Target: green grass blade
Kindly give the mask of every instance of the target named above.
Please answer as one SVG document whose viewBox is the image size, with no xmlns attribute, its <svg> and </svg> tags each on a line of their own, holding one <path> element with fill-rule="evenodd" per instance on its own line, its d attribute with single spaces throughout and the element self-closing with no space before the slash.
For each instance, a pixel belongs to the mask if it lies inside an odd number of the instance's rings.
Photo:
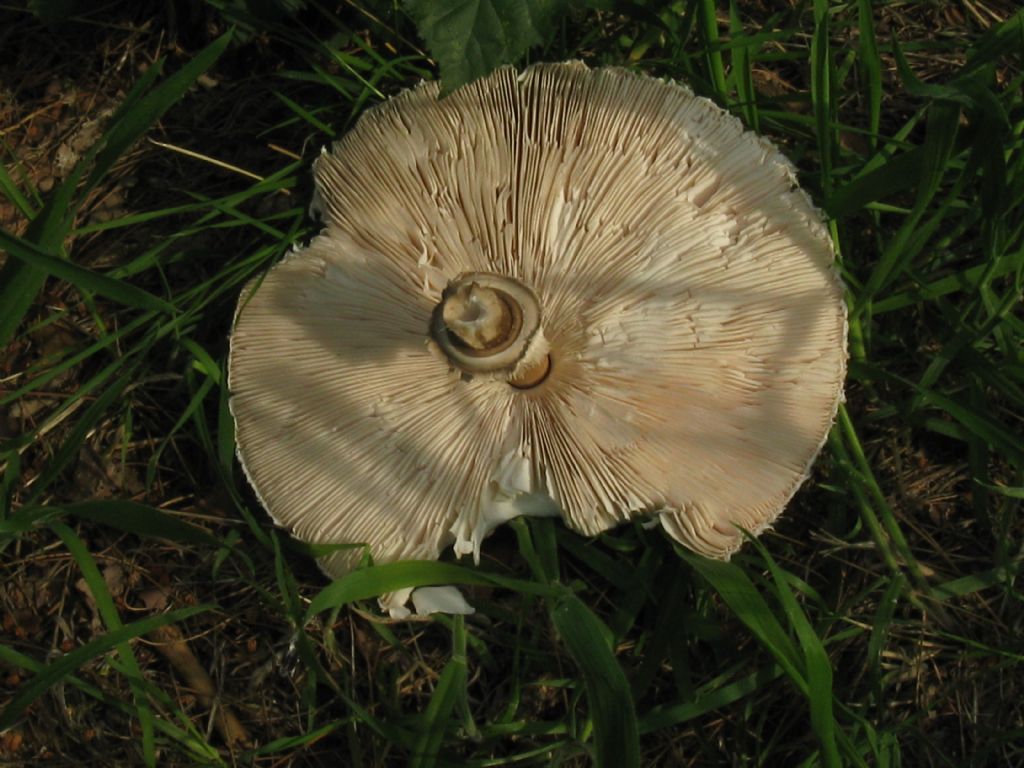
<svg viewBox="0 0 1024 768">
<path fill-rule="evenodd" d="M 901 193 L 916 186 L 921 175 L 924 163 L 924 149 L 919 147 L 899 154 L 877 167 L 865 172 L 842 186 L 835 189 L 826 201 L 825 210 L 831 217 L 840 217 L 852 215 L 872 203 Z"/>
<path fill-rule="evenodd" d="M 456 697 L 456 710 L 459 714 L 467 737 L 474 740 L 479 738 L 479 730 L 475 721 L 468 687 L 469 675 L 469 660 L 467 654 L 467 640 L 472 638 L 476 651 L 489 659 L 489 649 L 486 642 L 476 637 L 469 636 L 466 631 L 464 615 L 458 615 L 451 617 L 453 641 L 452 662 L 456 664 L 457 679 L 454 684 Z M 448 620 L 447 616 L 437 615 L 443 620 Z"/>
<path fill-rule="evenodd" d="M 561 589 L 451 564 L 425 561 L 405 561 L 374 566 L 352 572 L 321 590 L 311 602 L 306 612 L 305 621 L 309 621 L 317 614 L 354 601 L 372 598 L 404 588 L 453 584 L 458 585 L 499 586 L 519 592 L 544 597 L 555 597 L 562 594 Z"/>
<path fill-rule="evenodd" d="M 731 65 L 730 78 L 734 83 L 742 112 L 748 127 L 755 131 L 759 131 L 759 117 L 757 107 L 757 96 L 753 81 L 752 60 L 753 45 L 743 43 L 744 31 L 736 0 L 730 0 L 729 10 L 730 22 L 730 31 L 734 44 L 731 53 Z"/>
<path fill-rule="evenodd" d="M 1024 469 L 1024 445 L 1017 434 L 1013 434 L 1009 429 L 989 415 L 972 409 L 960 403 L 953 398 L 936 391 L 917 386 L 912 382 L 907 382 L 919 392 L 925 401 L 942 410 L 962 425 L 970 432 L 983 440 L 1019 467 Z"/>
<path fill-rule="evenodd" d="M 122 394 L 131 381 L 133 372 L 130 368 L 89 405 L 79 417 L 74 426 L 56 453 L 33 483 L 27 504 L 35 504 L 47 489 L 79 454 L 83 443 L 97 421 L 101 419 Z"/>
<path fill-rule="evenodd" d="M 252 753 L 257 756 L 269 756 L 289 753 L 306 746 L 310 746 L 349 724 L 344 721 L 334 721 L 310 731 L 296 736 L 290 736 L 274 740 L 255 749 Z"/>
<path fill-rule="evenodd" d="M 104 296 L 126 306 L 172 314 L 176 310 L 172 304 L 128 283 L 108 277 L 47 253 L 25 241 L 0 230 L 0 248 L 32 269 L 33 273 L 45 277 L 51 275 L 62 279 L 82 290 Z M 0 316 L 0 325 L 21 320 L 16 306 L 6 306 Z"/>
<path fill-rule="evenodd" d="M 870 145 L 873 149 L 877 142 L 880 130 L 882 93 L 881 62 L 877 47 L 873 14 L 873 5 L 871 0 L 858 0 L 858 23 L 859 43 L 858 58 L 865 85 L 868 117 L 868 129 L 870 136 Z"/>
<path fill-rule="evenodd" d="M 233 416 L 230 410 L 230 393 L 227 386 L 221 386 L 218 391 L 218 414 L 216 438 L 216 454 L 221 474 L 229 484 L 234 485 L 235 473 L 235 428 Z M 225 360 L 221 380 L 227 382 L 226 364 Z"/>
<path fill-rule="evenodd" d="M 949 275 L 925 282 L 921 282 L 917 288 L 890 294 L 872 305 L 872 315 L 874 316 L 903 309 L 916 304 L 926 302 L 958 292 L 969 293 L 979 291 L 985 277 L 992 279 L 1009 275 L 1019 268 L 1012 259 L 1000 259 L 995 265 L 989 262 Z"/>
<path fill-rule="evenodd" d="M 0 397 L 0 407 L 17 401 L 26 395 L 44 387 L 51 381 L 101 352 L 108 349 L 153 321 L 153 314 L 145 313 L 107 334 L 81 351 L 71 355 L 42 373 L 34 377 L 24 386 L 18 388 Z"/>
<path fill-rule="evenodd" d="M 857 317 L 867 308 L 875 295 L 898 277 L 909 264 L 911 258 L 923 245 L 921 221 L 929 205 L 937 193 L 953 152 L 960 116 L 959 107 L 948 103 L 936 103 L 929 110 L 921 173 L 914 208 L 886 248 L 863 288 L 858 294 L 852 316 Z M 933 226 L 938 224 L 938 217 L 933 217 Z"/>
<path fill-rule="evenodd" d="M 529 527 L 532 538 L 536 547 L 540 565 L 543 570 L 545 583 L 553 583 L 557 581 L 560 574 L 558 549 L 558 545 L 555 533 L 555 524 L 551 518 L 527 518 L 526 522 Z"/>
<path fill-rule="evenodd" d="M 31 204 L 22 194 L 18 186 L 11 177 L 3 164 L 0 164 L 0 193 L 16 207 L 21 215 L 30 221 L 34 218 L 36 214 Z"/>
<path fill-rule="evenodd" d="M 866 663 L 870 674 L 873 679 L 877 694 L 881 695 L 881 654 L 888 642 L 889 629 L 894 619 L 896 609 L 906 585 L 904 577 L 900 575 L 892 579 L 879 600 L 879 607 L 875 613 L 871 628 L 871 634 L 867 648 Z"/>
<path fill-rule="evenodd" d="M 82 541 L 71 528 L 59 522 L 53 522 L 49 525 L 59 536 L 79 567 L 101 618 L 110 631 L 121 630 L 123 626 L 119 614 L 102 575 L 95 561 Z M 118 644 L 116 650 L 128 674 L 129 682 L 136 702 L 142 734 L 143 759 L 147 766 L 156 766 L 156 759 L 154 732 L 154 716 L 146 698 L 145 691 L 140 684 L 143 677 L 141 669 L 129 643 L 125 641 Z"/>
<path fill-rule="evenodd" d="M 723 59 L 719 45 L 719 36 L 717 16 L 717 7 L 714 0 L 699 0 L 697 11 L 699 19 L 699 29 L 705 53 L 709 78 L 718 99 L 724 103 L 728 100 L 727 78 Z"/>
<path fill-rule="evenodd" d="M 181 621 L 213 609 L 212 605 L 199 605 L 180 609 L 141 620 L 111 631 L 77 648 L 45 666 L 43 670 L 20 687 L 0 714 L 0 730 L 9 728 L 21 718 L 28 706 L 46 691 L 64 679 L 72 672 L 91 660 L 114 649 L 120 644 L 134 638 L 147 634 L 160 627 Z"/>
<path fill-rule="evenodd" d="M 6 523 L 11 513 L 12 505 L 12 495 L 21 476 L 21 458 L 17 449 L 13 448 L 0 454 L 0 461 L 5 465 L 2 478 L 0 482 L 0 524 Z"/>
<path fill-rule="evenodd" d="M 774 588 L 787 619 L 795 633 L 803 653 L 808 690 L 811 725 L 817 736 L 821 745 L 823 765 L 836 768 L 843 764 L 836 742 L 836 725 L 832 707 L 833 699 L 833 673 L 830 660 L 822 642 L 803 610 L 797 602 L 784 573 L 761 542 L 752 538 L 752 542 L 760 553 L 772 576 Z"/>
<path fill-rule="evenodd" d="M 659 706 L 641 716 L 639 720 L 639 732 L 643 734 L 664 730 L 698 718 L 714 710 L 725 707 L 755 693 L 779 678 L 784 673 L 780 666 L 772 664 L 760 668 L 756 671 L 732 682 L 710 690 L 702 689 L 692 699 L 673 704 Z"/>
<path fill-rule="evenodd" d="M 750 630 L 758 640 L 772 655 L 803 695 L 807 696 L 809 692 L 808 682 L 804 672 L 801 656 L 792 641 L 776 618 L 766 602 L 745 573 L 734 563 L 710 560 L 687 552 L 682 552 L 683 557 L 718 593 L 733 612 Z"/>
<path fill-rule="evenodd" d="M 187 722 L 184 730 L 165 720 L 157 717 L 154 721 L 155 729 L 165 735 L 176 744 L 185 747 L 198 763 L 205 766 L 226 766 L 215 748 L 209 745 L 195 729 Z M 88 695 L 96 701 L 130 716 L 136 712 L 128 702 L 116 698 L 71 674 L 64 677 L 64 682 Z M 0 645 L 0 660 L 11 667 L 25 670 L 37 675 L 46 671 L 46 665 L 9 647 Z"/>
<path fill-rule="evenodd" d="M 229 30 L 207 46 L 178 70 L 164 79 L 159 85 L 140 95 L 116 113 L 96 155 L 94 164 L 86 183 L 86 190 L 90 189 L 106 175 L 120 156 L 155 122 L 170 108 L 178 104 L 194 82 L 217 62 L 232 40 L 233 32 Z"/>
<path fill-rule="evenodd" d="M 820 169 L 821 189 L 827 197 L 832 185 L 833 154 L 835 143 L 833 139 L 834 109 L 832 94 L 833 67 L 829 39 L 830 29 L 828 0 L 814 0 L 814 30 L 810 46 L 811 101 L 814 118 Z"/>
<path fill-rule="evenodd" d="M 511 521 L 510 525 L 516 534 L 520 554 L 527 563 L 534 578 L 541 583 L 550 583 L 557 578 L 557 572 L 549 574 L 533 540 L 532 530 L 525 518 L 520 517 Z"/>
<path fill-rule="evenodd" d="M 1003 496 L 1014 499 L 1024 500 L 1024 487 L 1011 487 L 982 483 L 978 483 L 988 490 Z"/>
<path fill-rule="evenodd" d="M 13 336 L 49 274 L 66 277 L 49 262 L 58 258 L 62 244 L 70 229 L 81 201 L 109 170 L 120 155 L 152 125 L 165 111 L 178 102 L 195 80 L 217 60 L 230 41 L 230 32 L 212 43 L 191 61 L 159 85 L 150 89 L 160 71 L 159 63 L 150 68 L 114 114 L 105 135 L 81 160 L 66 180 L 61 183 L 30 225 L 24 240 L 35 247 L 28 260 L 14 252 L 17 261 L 9 260 L 0 273 L 0 347 L 6 345 Z M 18 241 L 6 234 L 0 245 L 5 248 Z M 79 184 L 88 169 L 92 169 L 84 185 Z M 49 265 L 43 272 L 38 265 Z M 68 274 L 81 276 L 74 270 Z"/>
<path fill-rule="evenodd" d="M 634 704 L 628 681 L 606 638 L 610 637 L 610 630 L 574 594 L 566 593 L 550 607 L 550 616 L 559 636 L 579 668 L 586 692 L 589 712 L 593 725 L 595 764 L 598 768 L 629 768 L 640 765 L 639 735 Z"/>
<path fill-rule="evenodd" d="M 446 729 L 459 698 L 459 690 L 460 684 L 464 692 L 466 677 L 466 659 L 463 648 L 463 654 L 453 653 L 452 657 L 442 670 L 423 716 L 420 719 L 420 732 L 410 763 L 410 768 L 434 768 L 437 764 L 439 750 L 444 742 Z M 455 632 L 464 632 L 464 616 L 454 616 Z"/>
<path fill-rule="evenodd" d="M 1024 568 L 1024 560 L 1018 558 L 1017 562 L 1010 568 L 998 567 L 979 573 L 972 574 L 947 581 L 937 586 L 935 591 L 938 599 L 943 600 L 950 600 L 994 588 L 1001 587 L 1010 590 Z"/>
<path fill-rule="evenodd" d="M 147 464 L 145 483 L 147 487 L 152 486 L 160 459 L 165 449 L 188 421 L 200 413 L 206 396 L 214 386 L 214 380 L 203 377 L 202 382 L 173 426 L 160 442 Z M 209 455 L 211 447 L 207 443 L 207 435 L 200 430 L 200 436 Z M 200 417 L 199 424 L 206 425 Z M 187 376 L 188 381 L 194 377 Z"/>
<path fill-rule="evenodd" d="M 279 91 L 274 91 L 274 96 L 277 98 L 298 116 L 325 135 L 329 138 L 333 139 L 336 135 L 335 131 L 328 125 L 320 120 L 313 114 Z"/>
<path fill-rule="evenodd" d="M 972 75 L 976 69 L 997 61 L 999 59 L 1016 51 L 1018 55 L 1024 46 L 1024 9 L 1017 12 L 1001 24 L 994 25 L 975 47 L 968 58 L 968 62 L 959 75 L 963 77 Z"/>
<path fill-rule="evenodd" d="M 100 501 L 88 501 L 37 508 L 48 513 L 55 512 L 102 525 L 142 537 L 162 539 L 204 548 L 219 548 L 222 543 L 221 539 L 194 525 L 178 518 L 163 510 L 140 503 L 124 500 L 104 500 Z M 19 510 L 19 515 L 31 511 Z"/>
<path fill-rule="evenodd" d="M 830 441 L 851 481 L 850 487 L 860 504 L 861 513 L 883 558 L 895 576 L 901 575 L 903 566 L 908 569 L 914 586 L 925 595 L 930 595 L 931 588 L 924 576 L 905 538 L 894 513 L 872 470 L 853 422 L 845 405 L 840 404 L 837 414 L 837 428 L 830 433 Z M 919 603 L 917 595 L 911 594 L 911 599 Z"/>
</svg>

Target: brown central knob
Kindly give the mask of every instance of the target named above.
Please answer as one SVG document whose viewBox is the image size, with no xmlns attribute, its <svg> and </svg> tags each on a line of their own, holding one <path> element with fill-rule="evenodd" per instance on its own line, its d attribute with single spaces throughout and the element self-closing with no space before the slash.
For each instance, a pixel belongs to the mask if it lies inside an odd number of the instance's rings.
<svg viewBox="0 0 1024 768">
<path fill-rule="evenodd" d="M 491 273 L 467 273 L 449 282 L 433 314 L 431 326 L 431 335 L 452 363 L 467 374 L 489 374 L 502 376 L 514 386 L 523 389 L 538 385 L 549 372 L 548 346 L 541 327 L 541 311 L 538 299 L 532 290 L 516 279 Z"/>
</svg>

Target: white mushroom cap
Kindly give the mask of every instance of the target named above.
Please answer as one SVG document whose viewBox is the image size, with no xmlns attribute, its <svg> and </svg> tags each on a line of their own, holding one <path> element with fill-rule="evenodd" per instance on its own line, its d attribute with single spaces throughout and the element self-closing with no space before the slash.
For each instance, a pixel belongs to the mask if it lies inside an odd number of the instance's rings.
<svg viewBox="0 0 1024 768">
<path fill-rule="evenodd" d="M 574 63 L 500 70 L 439 100 L 437 84 L 426 83 L 367 112 L 352 131 L 316 162 L 317 200 L 326 229 L 248 289 L 239 304 L 230 353 L 231 403 L 243 467 L 272 516 L 306 542 L 367 542 L 376 561 L 436 558 L 447 544 L 478 557 L 481 540 L 495 525 L 519 514 L 559 514 L 576 531 L 593 535 L 638 515 L 658 515 L 668 534 L 703 555 L 725 558 L 742 542 L 740 528 L 758 533 L 773 521 L 806 476 L 836 414 L 845 372 L 846 312 L 829 236 L 787 162 L 768 141 L 744 132 L 738 120 L 681 86 L 615 69 L 592 70 Z M 542 320 L 526 356 L 551 362 L 539 384 L 512 387 L 508 368 L 478 375 L 444 352 L 430 331 L 443 291 L 468 273 L 504 277 L 536 296 Z M 358 562 L 360 550 L 348 549 L 321 559 L 327 572 L 340 576 Z M 464 332 L 470 346 L 488 346 L 497 331 Z M 493 301 L 460 294 L 487 312 Z"/>
</svg>

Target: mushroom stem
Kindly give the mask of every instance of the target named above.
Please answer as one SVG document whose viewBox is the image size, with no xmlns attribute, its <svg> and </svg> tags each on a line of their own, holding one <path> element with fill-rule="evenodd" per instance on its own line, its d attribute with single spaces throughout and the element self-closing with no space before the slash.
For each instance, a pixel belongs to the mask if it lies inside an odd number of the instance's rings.
<svg viewBox="0 0 1024 768">
<path fill-rule="evenodd" d="M 514 325 L 513 310 L 496 290 L 480 286 L 477 282 L 461 283 L 452 295 L 442 302 L 442 315 L 446 328 L 467 346 L 478 352 L 501 346 L 509 337 Z"/>
<path fill-rule="evenodd" d="M 509 384 L 518 389 L 529 389 L 539 384 L 546 379 L 551 369 L 550 355 L 545 352 L 542 356 L 526 365 L 520 365 L 517 370 L 509 379 Z"/>
<path fill-rule="evenodd" d="M 449 283 L 432 316 L 431 334 L 452 364 L 468 374 L 495 374 L 503 377 L 514 387 L 524 389 L 535 386 L 545 379 L 550 369 L 547 346 L 541 327 L 541 312 L 539 302 L 532 290 L 518 280 L 497 274 L 480 272 L 464 274 Z"/>
</svg>

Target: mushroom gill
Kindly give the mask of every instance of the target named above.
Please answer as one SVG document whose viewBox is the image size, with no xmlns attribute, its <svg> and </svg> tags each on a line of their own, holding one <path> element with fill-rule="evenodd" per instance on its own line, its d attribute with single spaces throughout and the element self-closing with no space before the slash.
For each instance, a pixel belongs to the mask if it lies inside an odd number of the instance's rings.
<svg viewBox="0 0 1024 768">
<path fill-rule="evenodd" d="M 617 69 L 592 70 L 572 63 L 500 70 L 440 100 L 436 83 L 424 84 L 366 112 L 353 130 L 316 161 L 316 207 L 323 215 L 325 230 L 247 289 L 239 305 L 231 346 L 229 378 L 241 463 L 272 517 L 304 540 L 320 543 L 366 542 L 376 561 L 437 558 L 445 546 L 478 556 L 481 539 L 496 525 L 518 514 L 559 514 L 572 529 L 592 535 L 637 516 L 658 516 L 667 533 L 704 556 L 726 557 L 742 542 L 740 528 L 758 533 L 775 519 L 809 471 L 836 414 L 845 370 L 846 314 L 830 238 L 788 163 L 769 142 L 743 130 L 738 120 L 681 86 Z M 358 563 L 358 549 L 343 549 L 320 560 L 337 577 Z"/>
</svg>

